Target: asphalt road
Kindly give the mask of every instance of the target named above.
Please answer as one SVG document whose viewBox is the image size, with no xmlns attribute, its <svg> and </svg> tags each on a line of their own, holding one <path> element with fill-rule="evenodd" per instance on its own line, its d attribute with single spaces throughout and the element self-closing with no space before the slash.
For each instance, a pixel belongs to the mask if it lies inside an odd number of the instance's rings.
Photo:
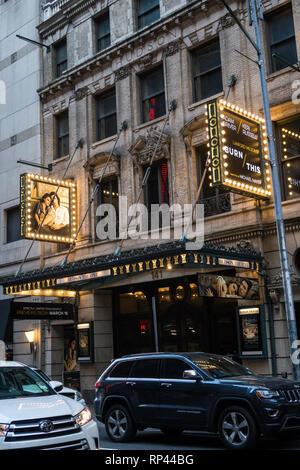
<svg viewBox="0 0 300 470">
<path fill-rule="evenodd" d="M 218 450 L 224 450 L 217 437 L 204 435 L 198 432 L 184 432 L 180 437 L 172 438 L 167 437 L 157 429 L 147 429 L 142 432 L 138 432 L 133 441 L 129 443 L 114 443 L 108 438 L 103 424 L 98 423 L 100 442 L 100 446 L 102 450 L 159 450 L 170 451 L 190 450 L 192 451 L 207 450 L 213 451 Z M 300 450 L 300 434 L 297 438 L 289 439 L 280 438 L 264 440 L 259 441 L 256 450 L 263 451 L 286 450 Z"/>
</svg>

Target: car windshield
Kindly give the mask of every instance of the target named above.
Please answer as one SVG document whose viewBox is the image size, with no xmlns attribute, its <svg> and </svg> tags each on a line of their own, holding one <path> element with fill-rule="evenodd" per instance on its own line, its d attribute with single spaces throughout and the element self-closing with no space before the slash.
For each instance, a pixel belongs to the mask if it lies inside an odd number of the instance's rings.
<svg viewBox="0 0 300 470">
<path fill-rule="evenodd" d="M 51 380 L 46 374 L 45 372 L 40 369 L 36 369 L 35 372 L 37 372 L 42 378 L 48 382 L 52 381 Z"/>
<path fill-rule="evenodd" d="M 207 373 L 213 378 L 219 378 L 217 379 L 228 377 L 249 375 L 253 376 L 255 374 L 245 367 L 237 363 L 228 357 L 212 356 L 199 355 L 199 356 L 190 358 L 197 366 Z"/>
<path fill-rule="evenodd" d="M 55 393 L 41 377 L 29 368 L 25 367 L 0 367 L 0 399 L 17 398 L 21 397 L 53 395 Z"/>
</svg>

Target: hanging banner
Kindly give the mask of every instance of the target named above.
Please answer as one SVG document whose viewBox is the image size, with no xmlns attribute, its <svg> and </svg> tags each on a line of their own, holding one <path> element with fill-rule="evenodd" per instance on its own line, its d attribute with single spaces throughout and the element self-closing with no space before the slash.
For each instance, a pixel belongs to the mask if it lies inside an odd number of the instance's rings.
<svg viewBox="0 0 300 470">
<path fill-rule="evenodd" d="M 226 189 L 230 191 L 235 192 L 257 199 L 268 199 L 271 194 L 271 183 L 268 150 L 264 123 L 263 119 L 234 105 L 221 100 L 219 102 L 215 100 L 207 104 L 208 125 L 210 156 L 211 163 L 210 170 L 211 186 L 217 186 L 221 185 Z"/>
<path fill-rule="evenodd" d="M 76 188 L 73 182 L 57 180 L 53 178 L 48 178 L 43 176 L 31 174 L 22 174 L 20 178 L 20 194 L 21 216 L 21 238 L 58 243 L 72 243 L 76 232 Z"/>
<path fill-rule="evenodd" d="M 257 279 L 240 277 L 231 277 L 214 274 L 198 274 L 198 279 L 199 295 L 209 297 L 218 297 L 238 299 L 243 299 L 260 300 L 259 284 Z"/>
<path fill-rule="evenodd" d="M 281 133 L 281 144 L 283 153 L 282 164 L 283 164 L 284 182 L 286 190 L 286 194 L 287 198 L 292 198 L 299 197 L 300 193 L 300 134 L 284 128 L 282 128 Z"/>
</svg>

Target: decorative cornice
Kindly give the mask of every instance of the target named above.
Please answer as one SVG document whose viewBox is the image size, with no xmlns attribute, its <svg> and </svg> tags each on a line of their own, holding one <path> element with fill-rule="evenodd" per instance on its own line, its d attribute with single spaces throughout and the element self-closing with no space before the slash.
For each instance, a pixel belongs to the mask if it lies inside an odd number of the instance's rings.
<svg viewBox="0 0 300 470">
<path fill-rule="evenodd" d="M 163 158 L 170 159 L 170 151 L 169 147 L 170 143 L 170 136 L 163 134 L 157 130 L 157 127 L 152 127 L 149 129 L 147 129 L 146 136 L 139 135 L 132 146 L 128 150 L 132 156 L 134 160 L 135 165 L 138 166 L 148 164 L 150 161 L 154 151 L 156 148 L 155 161 Z"/>
</svg>

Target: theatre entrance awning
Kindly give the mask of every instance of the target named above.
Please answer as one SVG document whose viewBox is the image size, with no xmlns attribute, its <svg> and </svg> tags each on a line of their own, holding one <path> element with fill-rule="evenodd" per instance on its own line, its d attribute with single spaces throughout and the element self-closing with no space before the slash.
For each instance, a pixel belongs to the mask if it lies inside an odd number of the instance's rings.
<svg viewBox="0 0 300 470">
<path fill-rule="evenodd" d="M 206 268 L 218 270 L 230 267 L 262 272 L 263 257 L 251 248 L 243 247 L 226 247 L 222 245 L 216 245 L 211 242 L 206 242 L 200 251 L 186 251 L 185 243 L 175 242 L 173 243 L 157 245 L 123 252 L 117 258 L 112 255 L 91 258 L 70 263 L 64 266 L 56 266 L 50 267 L 0 279 L 0 283 L 3 287 L 5 295 L 43 295 L 74 296 L 77 291 L 83 291 L 104 287 L 109 284 L 128 278 L 129 284 L 135 276 L 148 271 L 186 268 L 199 269 Z"/>
</svg>

